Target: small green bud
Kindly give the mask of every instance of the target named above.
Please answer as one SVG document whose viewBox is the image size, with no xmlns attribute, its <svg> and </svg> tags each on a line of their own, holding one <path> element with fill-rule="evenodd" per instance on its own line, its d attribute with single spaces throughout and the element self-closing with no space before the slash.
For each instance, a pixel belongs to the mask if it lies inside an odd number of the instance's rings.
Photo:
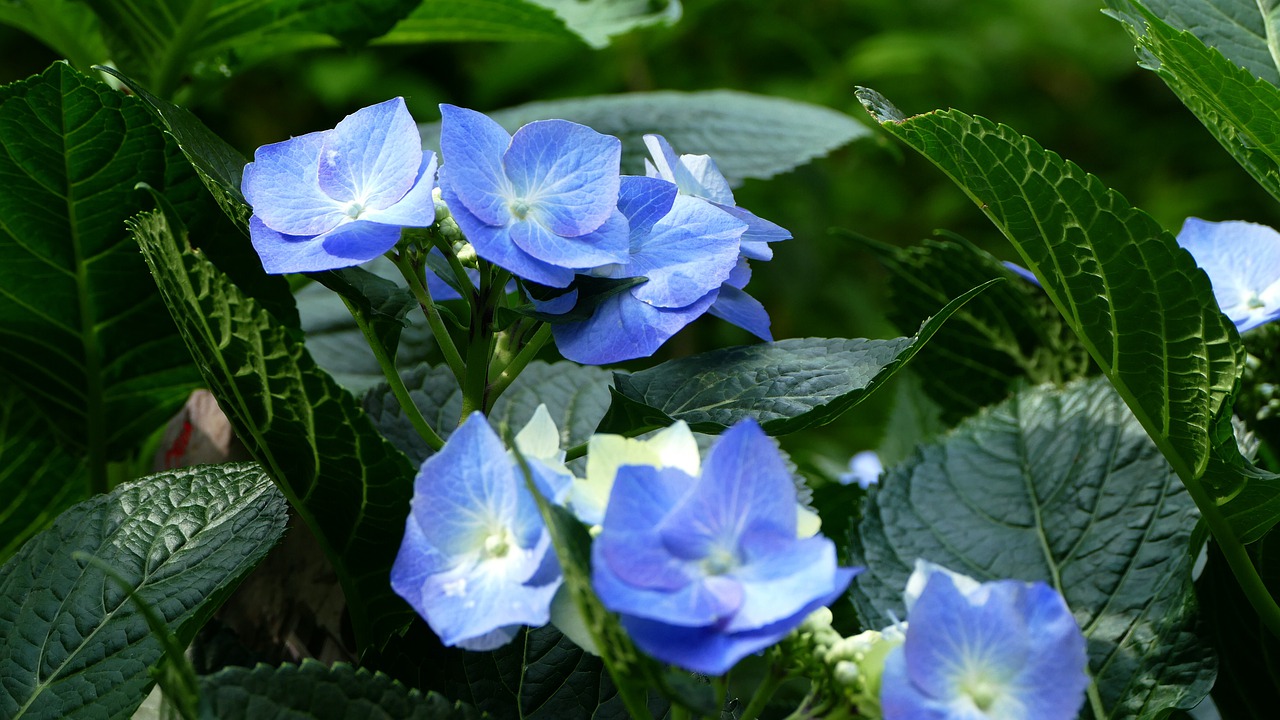
<svg viewBox="0 0 1280 720">
<path fill-rule="evenodd" d="M 464 266 L 474 268 L 478 266 L 478 257 L 473 246 L 468 242 L 464 242 L 459 246 L 455 245 L 455 252 L 460 263 Z"/>
</svg>

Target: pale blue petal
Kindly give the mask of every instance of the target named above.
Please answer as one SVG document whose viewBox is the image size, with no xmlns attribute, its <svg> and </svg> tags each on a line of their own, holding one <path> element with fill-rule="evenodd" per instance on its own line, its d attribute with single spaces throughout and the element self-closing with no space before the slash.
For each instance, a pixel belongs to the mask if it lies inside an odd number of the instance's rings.
<svg viewBox="0 0 1280 720">
<path fill-rule="evenodd" d="M 532 217 L 512 223 L 508 228 L 512 240 L 516 246 L 535 259 L 563 268 L 587 268 L 625 260 L 628 253 L 628 238 L 626 221 L 619 211 L 614 210 L 598 231 L 575 237 L 564 237 L 556 234 Z"/>
<path fill-rule="evenodd" d="M 713 202 L 731 206 L 735 204 L 729 185 L 712 160 L 706 155 L 689 155 L 679 156 L 665 139 L 658 135 L 645 135 L 643 139 L 652 157 L 653 174 L 676 184 L 679 188 L 681 193 Z"/>
<path fill-rule="evenodd" d="M 675 309 L 656 308 L 638 301 L 627 291 L 607 299 L 600 304 L 590 319 L 577 323 L 554 324 L 552 329 L 558 350 L 567 359 L 583 364 L 605 364 L 650 356 L 673 335 L 707 311 L 717 296 L 715 290 L 687 307 Z"/>
<path fill-rule="evenodd" d="M 441 169 L 441 186 L 447 181 L 455 190 L 458 199 L 480 223 L 502 227 L 512 219 L 509 205 L 511 198 L 511 186 L 502 165 L 502 157 L 510 144 L 511 136 L 497 123 L 481 113 L 443 103 L 440 107 L 442 116 L 440 147 L 444 165 Z M 448 206 L 456 213 L 456 201 Z"/>
<path fill-rule="evenodd" d="M 581 236 L 596 229 L 616 210 L 620 180 L 621 142 L 616 138 L 599 133 L 585 126 L 563 120 L 549 120 L 530 123 L 516 131 L 502 161 L 515 200 L 525 202 L 532 213 L 554 234 L 567 237 Z"/>
<path fill-rule="evenodd" d="M 1088 660 L 1086 642 L 1078 626 L 1059 593 L 1040 581 L 1027 588 L 1024 583 L 1019 598 L 1019 610 L 1026 620 L 1034 650 L 1021 672 L 1020 679 L 1023 690 L 1019 698 L 1024 705 L 1037 710 L 1037 717 L 1052 718 L 1074 718 L 1082 705 L 1089 680 L 1085 672 Z"/>
<path fill-rule="evenodd" d="M 880 701 L 884 720 L 955 720 L 954 716 L 950 714 L 947 705 L 925 694 L 911 683 L 908 677 L 905 653 L 902 645 L 892 649 L 886 657 L 882 676 Z"/>
<path fill-rule="evenodd" d="M 571 284 L 575 275 L 574 270 L 545 263 L 533 257 L 513 244 L 508 227 L 488 225 L 471 213 L 464 203 L 455 195 L 447 173 L 442 172 L 441 183 L 443 200 L 450 209 L 453 218 L 481 258 L 490 261 L 524 279 L 552 287 L 563 288 Z"/>
<path fill-rule="evenodd" d="M 296 236 L 314 236 L 332 229 L 347 217 L 344 210 L 346 204 L 326 195 L 320 188 L 317 177 L 320 153 L 328 131 L 311 133 L 282 142 L 262 146 L 255 151 L 254 161 L 246 166 L 242 178 L 241 191 L 263 224 L 279 233 Z"/>
<path fill-rule="evenodd" d="M 770 329 L 771 322 L 766 310 L 760 302 L 741 289 L 726 284 L 721 287 L 716 302 L 708 311 L 713 315 L 744 329 L 765 341 L 772 342 L 773 338 Z"/>
<path fill-rule="evenodd" d="M 725 283 L 735 288 L 742 289 L 748 284 L 752 276 L 752 272 L 747 259 L 744 257 L 739 257 L 738 261 Z"/>
<path fill-rule="evenodd" d="M 361 109 L 346 117 L 331 131 L 326 133 L 319 159 L 318 179 L 321 190 L 336 200 L 357 203 L 364 208 L 375 211 L 384 210 L 400 200 L 414 184 L 419 175 L 422 143 L 418 130 L 402 98 L 396 98 Z"/>
<path fill-rule="evenodd" d="M 602 526 L 602 532 L 595 542 L 600 546 L 601 558 L 619 580 L 638 589 L 673 591 L 686 586 L 697 577 L 686 564 L 670 555 L 659 540 L 658 529 L 664 517 L 687 495 L 696 481 L 678 469 L 627 465 L 618 468 Z"/>
<path fill-rule="evenodd" d="M 772 222 L 759 217 L 740 207 L 718 204 L 717 207 L 729 213 L 739 220 L 747 224 L 747 228 L 742 237 L 742 253 L 747 258 L 767 261 L 772 258 L 773 252 L 768 243 L 786 240 L 792 237 L 790 232 Z"/>
<path fill-rule="evenodd" d="M 862 490 L 866 490 L 870 487 L 877 484 L 884 469 L 878 455 L 875 451 L 867 450 L 858 453 L 852 456 L 848 464 L 848 471 L 839 475 L 836 480 L 843 485 L 850 485 L 856 483 Z"/>
<path fill-rule="evenodd" d="M 623 271 L 625 277 L 646 277 L 649 281 L 631 290 L 632 295 L 642 302 L 664 308 L 681 308 L 689 305 L 717 288 L 728 279 L 737 262 L 739 251 L 739 241 L 744 225 L 725 213 L 692 197 L 676 197 L 670 212 L 654 224 L 649 235 L 637 242 L 633 239 L 632 253 Z"/>
<path fill-rule="evenodd" d="M 825 537 L 817 536 L 799 540 L 793 535 L 788 538 L 770 536 L 768 544 L 773 545 L 769 552 L 748 552 L 748 561 L 731 575 L 743 585 L 746 599 L 725 629 L 732 632 L 756 629 L 793 616 L 816 599 L 829 597 L 833 592 L 843 591 L 854 576 L 851 570 L 838 568 L 834 543 Z"/>
<path fill-rule="evenodd" d="M 706 455 L 702 468 L 702 477 L 696 491 L 667 521 L 675 526 L 706 522 L 717 536 L 741 539 L 748 530 L 758 531 L 766 528 L 781 535 L 796 537 L 796 488 L 775 442 L 766 435 L 755 420 L 748 419 L 737 423 L 722 434 Z"/>
<path fill-rule="evenodd" d="M 365 214 L 361 218 L 372 222 L 409 227 L 428 227 L 435 222 L 435 204 L 432 196 L 437 168 L 437 158 L 433 152 L 428 151 L 421 154 L 421 167 L 414 184 L 402 198 L 384 210 Z"/>
<path fill-rule="evenodd" d="M 531 298 L 531 303 L 538 312 L 557 315 L 566 313 L 573 309 L 577 302 L 579 292 L 577 288 L 548 300 L 539 300 L 535 298 Z"/>
<path fill-rule="evenodd" d="M 671 182 L 655 177 L 623 176 L 621 180 L 618 208 L 628 220 L 633 247 L 637 242 L 646 238 L 654 224 L 669 212 L 678 194 L 678 188 Z"/>
<path fill-rule="evenodd" d="M 562 579 L 543 585 L 529 585 L 513 581 L 506 575 L 492 570 L 493 560 L 475 566 L 429 576 L 422 592 L 423 615 L 444 644 L 450 646 L 485 636 L 497 629 L 517 625 L 541 626 L 549 622 L 551 601 Z M 549 543 L 544 543 L 539 554 L 529 556 L 527 564 L 540 565 L 546 552 L 552 552 Z"/>
<path fill-rule="evenodd" d="M 467 558 L 460 556 L 446 556 L 437 551 L 427 540 L 415 516 L 411 512 L 406 520 L 405 533 L 390 574 L 391 584 L 397 593 L 407 598 L 420 591 L 426 576 L 449 570 L 463 563 Z"/>
<path fill-rule="evenodd" d="M 361 221 L 343 224 L 328 233 L 310 237 L 300 237 L 281 234 L 268 227 L 254 215 L 250 221 L 251 240 L 262 261 L 265 271 L 272 274 L 299 272 L 315 272 L 359 265 L 381 255 L 395 245 L 400 235 L 400 228 Z"/>
<path fill-rule="evenodd" d="M 1219 307 L 1242 332 L 1280 317 L 1280 233 L 1264 225 L 1240 221 L 1208 222 L 1194 218 L 1188 218 L 1178 236 L 1178 243 L 1190 252 L 1209 277 Z"/>
<path fill-rule="evenodd" d="M 488 651 L 497 649 L 511 642 L 523 626 L 519 625 L 511 625 L 496 629 L 483 635 L 473 638 L 459 641 L 455 646 L 472 651 Z"/>
</svg>

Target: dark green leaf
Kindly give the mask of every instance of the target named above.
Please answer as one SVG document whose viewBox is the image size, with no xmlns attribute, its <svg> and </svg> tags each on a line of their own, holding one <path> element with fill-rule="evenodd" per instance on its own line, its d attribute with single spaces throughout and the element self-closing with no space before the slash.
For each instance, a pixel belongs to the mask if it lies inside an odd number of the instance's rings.
<svg viewBox="0 0 1280 720">
<path fill-rule="evenodd" d="M 418 305 L 408 289 L 358 266 L 310 274 L 311 277 L 349 302 L 368 322 L 390 357 L 395 357 L 401 332 L 411 324 L 407 317 L 410 310 Z"/>
<path fill-rule="evenodd" d="M 959 297 L 923 323 L 915 336 L 887 340 L 804 338 L 716 350 L 667 362 L 633 374 L 615 373 L 612 403 L 598 430 L 605 433 L 633 433 L 634 429 L 663 427 L 682 419 L 696 432 L 717 433 L 745 418 L 755 418 L 768 434 L 783 434 L 829 422 L 857 404 L 906 364 L 960 307 L 999 280 L 990 280 Z"/>
<path fill-rule="evenodd" d="M 184 236 L 175 236 L 163 214 L 150 213 L 132 220 L 131 227 L 164 297 L 204 375 L 204 379 L 250 452 L 268 469 L 325 549 L 345 592 L 356 637 L 362 648 L 380 641 L 408 621 L 410 608 L 390 590 L 389 571 L 403 533 L 414 470 L 405 457 L 379 436 L 354 399 L 313 363 L 298 332 L 282 325 L 199 254 L 192 251 Z"/>
<path fill-rule="evenodd" d="M 146 206 L 151 198 L 132 189 L 140 181 L 163 190 L 181 180 L 184 162 L 167 150 L 164 135 L 141 104 L 59 63 L 38 76 L 0 89 L 0 295 L 0 368 L 45 412 L 67 443 L 96 457 L 120 457 L 169 419 L 200 380 L 123 223 Z M 182 187 L 183 198 L 197 188 Z"/>
<path fill-rule="evenodd" d="M 672 24 L 680 18 L 682 11 L 680 0 L 528 0 L 533 3 L 549 9 L 562 19 L 568 27 L 596 49 L 606 47 L 612 37 L 639 27 L 657 24 Z"/>
<path fill-rule="evenodd" d="M 891 469 L 864 505 L 857 546 L 867 570 L 854 585 L 853 599 L 864 622 L 875 627 L 889 622 L 889 612 L 905 618 L 901 595 L 915 559 L 924 558 L 983 581 L 1004 578 L 1045 581 L 1062 593 L 1088 640 L 1090 668 L 1106 718 L 1155 718 L 1170 707 L 1194 707 L 1213 685 L 1217 659 L 1197 638 L 1189 545 L 1198 512 L 1176 475 L 1105 379 L 1074 383 L 1061 390 L 1049 386 L 1020 392 L 1007 402 L 967 420 L 940 442 L 922 447 L 910 460 Z"/>
<path fill-rule="evenodd" d="M 1280 85 L 1280 60 L 1276 57 L 1280 49 L 1280 3 L 1275 0 L 1142 0 L 1131 4 L 1130 0 L 1105 0 L 1115 14 L 1130 22 L 1142 24 L 1141 16 L 1151 17 L 1177 29 L 1190 31 L 1204 45 L 1216 48 L 1233 63 L 1246 68 L 1251 76 L 1261 78 L 1273 85 Z M 1145 12 L 1137 9 L 1139 5 L 1145 6 Z"/>
<path fill-rule="evenodd" d="M 84 461 L 65 453 L 56 444 L 52 430 L 37 409 L 11 385 L 0 379 L 0 498 L 6 498 L 0 508 L 0 564 L 12 556 L 28 538 L 47 527 L 60 512 L 91 495 Z"/>
<path fill-rule="evenodd" d="M 88 71 L 92 65 L 107 60 L 108 53 L 97 19 L 90 9 L 77 0 L 6 0 L 0 3 L 0 23 L 17 27 L 41 41 L 74 64 L 82 71 Z"/>
<path fill-rule="evenodd" d="M 958 184 L 1015 246 L 1064 318 L 1185 482 L 1202 483 L 1239 538 L 1248 542 L 1280 519 L 1280 481 L 1246 464 L 1230 437 L 1231 400 L 1246 357 L 1233 324 L 1220 312 L 1207 277 L 1167 231 L 1096 178 L 1009 128 L 955 111 L 933 112 L 904 119 L 884 98 L 865 88 L 859 93 L 869 110 L 880 113 L 885 128 L 931 160 Z"/>
<path fill-rule="evenodd" d="M 548 363 L 531 362 L 495 404 L 488 418 L 499 433 L 517 432 L 529 421 L 539 404 L 546 405 L 561 434 L 561 445 L 566 448 L 586 442 L 605 413 L 609 400 L 609 372 L 596 367 L 582 366 L 567 362 Z M 431 426 L 446 439 L 458 425 L 461 408 L 461 391 L 448 367 L 423 365 L 402 374 L 415 403 Z M 384 435 L 418 464 L 431 453 L 404 416 L 389 389 L 384 385 L 370 393 L 365 402 L 366 409 Z"/>
<path fill-rule="evenodd" d="M 5 718 L 129 718 L 153 682 L 148 669 L 162 659 L 162 643 L 150 633 L 145 619 L 126 593 L 93 565 L 72 556 L 79 551 L 105 562 L 130 582 L 133 591 L 161 615 L 184 645 L 239 582 L 283 535 L 287 517 L 287 504 L 265 473 L 255 463 L 180 469 L 145 478 L 79 504 L 59 517 L 50 529 L 36 536 L 0 569 L 0 711 Z"/>
<path fill-rule="evenodd" d="M 1280 92 L 1276 66 L 1269 50 L 1269 41 L 1280 42 L 1274 33 L 1280 11 L 1271 0 L 1261 3 L 1232 1 L 1219 3 L 1241 6 L 1242 25 L 1230 27 L 1220 23 L 1193 26 L 1197 32 L 1217 46 L 1208 47 L 1189 31 L 1184 17 L 1170 11 L 1166 16 L 1176 24 L 1172 26 L 1129 0 L 1110 0 L 1146 59 L 1145 65 L 1156 72 L 1234 158 L 1272 195 L 1280 200 Z M 1261 26 L 1259 11 L 1269 5 L 1266 40 L 1258 36 L 1244 46 L 1227 42 L 1215 32 L 1240 33 L 1242 38 L 1253 37 L 1251 26 Z M 1214 5 L 1203 0 L 1184 0 L 1185 8 Z"/>
<path fill-rule="evenodd" d="M 989 253 L 957 236 L 946 242 L 929 240 L 908 249 L 863 239 L 890 272 L 893 307 L 888 318 L 901 328 L 969 288 L 996 277 L 1009 279 L 966 305 L 944 326 L 914 361 L 913 369 L 923 381 L 925 390 L 944 412 L 944 421 L 951 425 L 983 407 L 1003 400 L 1021 378 L 1038 382 L 1058 382 L 1083 376 L 1089 365 L 1088 354 L 1065 325 L 1046 295 L 1039 288 L 1014 275 Z"/>
<path fill-rule="evenodd" d="M 200 679 L 201 697 L 216 718 L 228 718 L 296 720 L 478 720 L 480 713 L 460 703 L 451 702 L 436 693 L 422 693 L 404 686 L 385 675 L 341 663 L 329 666 L 313 660 L 304 660 L 300 666 L 287 664 L 277 667 L 262 665 L 252 668 L 228 668 Z"/>
<path fill-rule="evenodd" d="M 489 114 L 511 133 L 530 121 L 561 118 L 588 125 L 599 132 L 619 137 L 623 143 L 623 172 L 644 175 L 643 159 L 648 155 L 641 136 L 651 133 L 663 135 L 680 154 L 709 154 L 726 177 L 735 184 L 747 178 L 764 179 L 798 167 L 852 141 L 870 135 L 866 127 L 851 117 L 831 109 L 786 99 L 725 90 L 688 93 L 676 92 L 637 93 L 532 103 Z M 420 126 L 425 146 L 439 148 L 439 122 Z"/>
<path fill-rule="evenodd" d="M 520 41 L 525 42 L 548 41 L 571 41 L 579 36 L 550 10 L 525 0 L 426 0 L 386 35 L 378 40 L 378 44 L 415 44 L 450 41 Z"/>
</svg>

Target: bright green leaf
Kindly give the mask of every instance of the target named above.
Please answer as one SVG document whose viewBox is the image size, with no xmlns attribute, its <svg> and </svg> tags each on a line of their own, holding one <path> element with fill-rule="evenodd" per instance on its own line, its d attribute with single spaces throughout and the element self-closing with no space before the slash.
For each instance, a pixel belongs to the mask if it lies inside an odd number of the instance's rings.
<svg viewBox="0 0 1280 720">
<path fill-rule="evenodd" d="M 87 472 L 82 459 L 75 458 L 59 448 L 47 423 L 34 406 L 12 386 L 0 380 L 0 498 L 6 498 L 0 508 L 0 564 L 12 556 L 28 538 L 47 527 L 60 512 L 90 496 Z"/>
<path fill-rule="evenodd" d="M 389 571 L 403 533 L 414 469 L 402 454 L 379 436 L 355 400 L 314 363 L 296 330 L 284 326 L 199 254 L 191 250 L 184 234 L 175 234 L 163 214 L 151 212 L 132 221 L 133 230 L 167 304 L 218 403 L 251 453 L 269 470 L 325 550 L 344 589 L 356 637 L 362 648 L 381 641 L 408 622 L 411 609 L 390 590 Z"/>
<path fill-rule="evenodd" d="M 1236 62 L 1246 62 L 1238 55 L 1224 57 L 1223 52 L 1229 52 L 1226 46 L 1208 47 L 1190 32 L 1171 26 L 1135 4 L 1111 0 L 1146 60 L 1145 65 L 1155 71 L 1233 157 L 1273 196 L 1280 200 L 1280 92 L 1274 64 L 1259 79 L 1259 72 L 1251 66 L 1241 68 Z M 1256 6 L 1251 0 L 1248 4 L 1255 16 L 1261 3 Z"/>
<path fill-rule="evenodd" d="M 1156 18 L 1171 27 L 1192 32 L 1205 45 L 1216 48 L 1234 63 L 1247 69 L 1252 76 L 1264 79 L 1274 85 L 1280 85 L 1280 3 L 1275 0 L 1140 0 L 1148 11 L 1142 14 Z M 1114 12 L 1129 22 L 1141 23 L 1129 0 L 1105 0 Z"/>
<path fill-rule="evenodd" d="M 377 40 L 377 44 L 414 44 L 449 41 L 564 41 L 578 38 L 554 13 L 527 0 L 426 0 L 388 33 Z"/>
<path fill-rule="evenodd" d="M 850 142 L 869 135 L 868 128 L 852 118 L 832 109 L 792 100 L 724 90 L 687 93 L 677 92 L 635 93 L 532 103 L 488 114 L 510 132 L 531 121 L 560 118 L 588 125 L 599 132 L 619 137 L 623 144 L 623 172 L 644 175 L 643 159 L 648 155 L 641 136 L 652 133 L 663 135 L 680 154 L 710 154 L 720 170 L 733 184 L 749 178 L 764 179 L 789 171 Z M 438 148 L 440 127 L 438 122 L 420 126 L 425 146 Z"/>
<path fill-rule="evenodd" d="M 451 702 L 436 693 L 423 693 L 406 687 L 388 676 L 340 663 L 328 666 L 314 660 L 304 660 L 302 664 L 274 667 L 261 664 L 254 668 L 231 667 L 200 679 L 201 696 L 216 718 L 269 718 L 284 720 L 477 720 L 481 713 L 462 704 Z"/>
<path fill-rule="evenodd" d="M 853 596 L 863 622 L 873 626 L 889 625 L 890 612 L 910 623 L 901 595 L 916 558 L 927 559 L 982 581 L 1009 578 L 1044 581 L 1062 593 L 1087 638 L 1091 673 L 1105 718 L 1155 718 L 1170 707 L 1194 707 L 1213 685 L 1217 662 L 1211 649 L 1198 640 L 1189 548 L 1198 513 L 1183 485 L 1107 381 L 1099 379 L 1057 388 L 1050 386 L 1019 392 L 1011 399 L 968 420 L 939 442 L 920 447 L 909 460 L 891 469 L 865 503 L 854 554 L 868 568 L 853 586 Z"/>
<path fill-rule="evenodd" d="M 141 181 L 161 190 L 193 176 L 141 104 L 61 64 L 55 64 L 41 75 L 0 88 L 0 369 L 39 406 L 68 444 L 91 455 L 97 467 L 105 456 L 120 457 L 166 421 L 181 405 L 200 379 L 124 226 L 125 220 L 151 204 L 151 197 L 133 189 Z M 173 199 L 176 204 L 199 192 L 198 183 L 185 185 Z"/>
<path fill-rule="evenodd" d="M 916 336 L 881 340 L 809 338 L 721 349 L 670 361 L 633 374 L 615 373 L 612 403 L 598 430 L 604 433 L 633 433 L 635 429 L 664 427 L 682 419 L 696 432 L 717 433 L 743 419 L 752 417 L 770 434 L 783 434 L 829 422 L 860 402 L 908 362 L 960 307 L 999 280 L 991 280 L 965 293 L 923 323 Z"/>
<path fill-rule="evenodd" d="M 597 49 L 606 47 L 612 37 L 636 28 L 657 24 L 673 24 L 680 18 L 682 11 L 680 0 L 529 0 L 535 4 L 550 9 L 572 30 Z"/>
<path fill-rule="evenodd" d="M 163 657 L 161 642 L 150 634 L 145 618 L 125 592 L 93 565 L 72 556 L 80 551 L 104 562 L 129 581 L 136 595 L 156 610 L 183 644 L 189 643 L 196 631 L 285 532 L 287 503 L 257 464 L 238 464 L 181 469 L 150 476 L 84 502 L 62 514 L 51 528 L 33 538 L 0 569 L 0 711 L 5 718 L 128 718 L 146 695 L 153 679 L 147 670 Z"/>
</svg>

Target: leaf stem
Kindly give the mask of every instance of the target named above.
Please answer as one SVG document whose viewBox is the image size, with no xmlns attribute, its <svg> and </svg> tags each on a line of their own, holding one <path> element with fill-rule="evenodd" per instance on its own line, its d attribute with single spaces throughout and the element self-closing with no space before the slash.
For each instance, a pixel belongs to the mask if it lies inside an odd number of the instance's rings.
<svg viewBox="0 0 1280 720">
<path fill-rule="evenodd" d="M 400 405 L 403 412 L 418 433 L 433 451 L 438 451 L 443 447 L 444 441 L 430 426 L 412 398 L 395 366 L 394 360 L 390 357 L 368 321 L 352 302 L 343 296 L 343 302 L 347 306 L 375 356 L 392 391 Z"/>
<path fill-rule="evenodd" d="M 462 386 L 466 372 L 466 367 L 435 305 L 420 269 L 408 258 L 407 253 L 398 253 L 392 252 L 387 255 L 398 268 L 427 319 L 432 334 L 457 382 Z"/>
<path fill-rule="evenodd" d="M 213 6 L 215 0 L 194 0 L 188 9 L 183 19 L 159 64 L 152 83 L 155 94 L 162 98 L 171 99 L 176 90 L 181 71 L 185 67 L 192 43 L 204 24 L 204 22 Z"/>
</svg>

